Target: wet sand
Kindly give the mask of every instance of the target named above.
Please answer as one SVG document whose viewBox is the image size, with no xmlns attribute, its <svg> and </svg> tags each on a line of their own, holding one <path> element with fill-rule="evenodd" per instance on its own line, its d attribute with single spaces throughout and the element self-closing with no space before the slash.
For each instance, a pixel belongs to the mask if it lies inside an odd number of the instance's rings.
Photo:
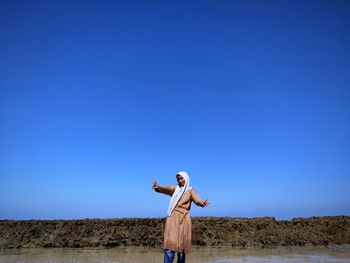
<svg viewBox="0 0 350 263">
<path fill-rule="evenodd" d="M 350 245 L 335 245 L 337 246 L 317 247 L 296 247 L 260 248 L 240 249 L 229 247 L 216 248 L 212 247 L 194 247 L 192 254 L 187 255 L 187 262 L 222 262 L 233 263 L 240 262 L 251 263 L 270 262 L 274 263 L 291 262 L 297 263 L 301 262 L 326 263 L 346 263 L 350 262 Z M 162 251 L 159 249 L 143 247 L 119 247 L 110 249 L 102 248 L 43 248 L 21 249 L 0 250 L 0 262 L 16 263 L 23 262 L 36 262 L 40 263 L 47 262 L 55 262 L 59 263 L 64 262 L 100 262 L 104 263 L 121 262 L 145 262 L 149 263 L 162 262 Z"/>
</svg>

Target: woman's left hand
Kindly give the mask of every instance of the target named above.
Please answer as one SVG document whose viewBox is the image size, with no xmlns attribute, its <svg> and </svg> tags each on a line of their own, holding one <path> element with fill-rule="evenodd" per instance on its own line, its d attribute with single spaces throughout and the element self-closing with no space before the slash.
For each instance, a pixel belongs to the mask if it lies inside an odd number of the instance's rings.
<svg viewBox="0 0 350 263">
<path fill-rule="evenodd" d="M 203 203 L 203 207 L 207 207 L 209 203 L 207 198 Z"/>
</svg>

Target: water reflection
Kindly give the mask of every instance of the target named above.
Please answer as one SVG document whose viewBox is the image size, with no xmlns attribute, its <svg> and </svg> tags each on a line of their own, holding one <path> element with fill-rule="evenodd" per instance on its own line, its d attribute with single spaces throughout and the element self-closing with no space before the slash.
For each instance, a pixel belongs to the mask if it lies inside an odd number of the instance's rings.
<svg viewBox="0 0 350 263">
<path fill-rule="evenodd" d="M 220 262 L 231 263 L 242 262 L 247 263 L 270 262 L 275 263 L 290 262 L 297 263 L 301 262 L 344 263 L 350 262 L 350 245 L 344 245 L 340 246 L 318 247 L 300 247 L 252 249 L 237 249 L 229 247 L 220 248 L 204 247 L 194 247 L 192 254 L 188 255 L 187 260 L 188 263 L 195 262 L 200 262 L 215 263 Z M 120 247 L 111 249 L 99 248 L 87 248 L 81 249 L 61 248 L 41 249 L 43 248 L 24 249 L 0 250 L 0 262 L 40 262 L 38 263 L 47 262 L 54 263 L 73 262 L 77 263 L 86 262 L 101 262 L 105 263 L 120 262 L 145 262 L 149 263 L 158 262 L 162 262 L 163 259 L 162 250 L 149 248 L 135 247 Z"/>
</svg>

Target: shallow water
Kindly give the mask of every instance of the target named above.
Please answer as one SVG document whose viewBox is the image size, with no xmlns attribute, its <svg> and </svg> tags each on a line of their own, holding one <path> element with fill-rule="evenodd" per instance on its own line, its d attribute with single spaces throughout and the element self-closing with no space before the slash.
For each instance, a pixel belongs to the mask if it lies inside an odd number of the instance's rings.
<svg viewBox="0 0 350 263">
<path fill-rule="evenodd" d="M 218 262 L 233 263 L 239 262 L 250 263 L 270 262 L 275 263 L 290 262 L 297 263 L 301 262 L 326 263 L 350 263 L 350 245 L 343 245 L 339 246 L 317 247 L 270 248 L 258 249 L 239 249 L 227 247 L 222 248 L 202 247 L 194 247 L 192 253 L 188 255 L 186 262 L 209 262 L 214 263 Z M 103 248 L 85 248 L 81 249 L 63 248 L 49 248 L 45 249 L 41 248 L 25 249 L 0 250 L 0 262 L 40 262 L 38 263 L 47 262 L 53 263 L 70 262 L 78 263 L 83 262 L 99 262 L 103 263 L 122 262 L 144 262 L 151 263 L 164 261 L 161 249 L 134 247 L 120 247 L 107 249 Z"/>
</svg>

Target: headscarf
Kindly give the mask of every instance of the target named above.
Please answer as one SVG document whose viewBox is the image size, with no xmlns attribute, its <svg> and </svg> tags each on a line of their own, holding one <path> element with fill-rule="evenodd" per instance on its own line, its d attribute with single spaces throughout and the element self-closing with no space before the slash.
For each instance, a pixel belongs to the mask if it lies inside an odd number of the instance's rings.
<svg viewBox="0 0 350 263">
<path fill-rule="evenodd" d="M 181 176 L 185 179 L 185 183 L 184 186 L 180 187 L 181 186 L 177 185 L 175 190 L 171 198 L 168 209 L 167 214 L 167 216 L 170 216 L 175 207 L 179 201 L 184 195 L 187 191 L 191 189 L 189 186 L 190 181 L 189 176 L 186 171 L 183 171 L 176 174 Z"/>
</svg>

